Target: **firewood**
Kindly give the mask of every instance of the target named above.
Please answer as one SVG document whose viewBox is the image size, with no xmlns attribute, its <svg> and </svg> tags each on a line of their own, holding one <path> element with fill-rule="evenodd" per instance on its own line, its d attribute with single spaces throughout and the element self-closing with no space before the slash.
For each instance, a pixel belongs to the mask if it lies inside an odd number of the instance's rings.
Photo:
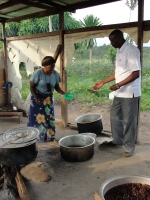
<svg viewBox="0 0 150 200">
<path fill-rule="evenodd" d="M 99 192 L 94 192 L 94 200 L 102 200 L 99 194 L 97 193 Z"/>
<path fill-rule="evenodd" d="M 28 193 L 27 189 L 23 180 L 23 179 L 19 173 L 20 172 L 17 172 L 15 178 L 16 182 L 19 195 L 20 199 L 23 200 L 31 200 Z"/>
</svg>

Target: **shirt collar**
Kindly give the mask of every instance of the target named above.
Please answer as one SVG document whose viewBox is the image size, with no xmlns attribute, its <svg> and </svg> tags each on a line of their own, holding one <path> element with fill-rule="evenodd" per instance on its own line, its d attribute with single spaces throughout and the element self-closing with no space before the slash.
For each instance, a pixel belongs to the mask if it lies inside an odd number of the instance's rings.
<svg viewBox="0 0 150 200">
<path fill-rule="evenodd" d="M 124 43 L 118 51 L 121 53 L 123 52 L 126 47 L 129 43 L 126 41 Z"/>
</svg>

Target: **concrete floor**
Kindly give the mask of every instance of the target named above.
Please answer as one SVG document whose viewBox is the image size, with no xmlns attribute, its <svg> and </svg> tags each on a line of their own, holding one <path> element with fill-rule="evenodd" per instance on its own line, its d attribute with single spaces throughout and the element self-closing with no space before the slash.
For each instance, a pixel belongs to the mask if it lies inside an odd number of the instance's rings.
<svg viewBox="0 0 150 200">
<path fill-rule="evenodd" d="M 125 175 L 132 176 L 139 176 L 150 177 L 150 155 L 149 151 L 150 147 L 150 125 L 149 121 L 150 117 L 150 112 L 142 112 L 140 116 L 139 129 L 139 141 L 136 146 L 135 153 L 132 157 L 127 158 L 123 156 L 124 151 L 123 148 L 115 147 L 110 147 L 105 144 L 99 145 L 97 142 L 94 148 L 94 155 L 91 159 L 84 162 L 68 162 L 61 158 L 59 147 L 59 144 L 45 143 L 41 143 L 37 144 L 38 148 L 38 155 L 35 161 L 39 161 L 48 163 L 53 172 L 52 174 L 52 179 L 50 182 L 44 183 L 39 184 L 32 181 L 27 182 L 27 187 L 32 200 L 48 200 L 52 199 L 59 200 L 93 200 L 93 193 L 98 191 L 103 182 L 113 177 Z M 104 106 L 97 107 L 87 108 L 76 106 L 69 106 L 69 123 L 75 123 L 75 119 L 79 116 L 83 114 L 90 113 L 101 113 L 103 117 L 103 125 L 105 130 L 110 130 L 109 117 L 110 107 Z M 57 138 L 59 139 L 67 135 L 78 134 L 79 131 L 68 128 L 63 128 L 59 122 L 60 118 L 60 107 L 56 105 L 55 114 L 57 121 Z M 10 129 L 18 127 L 22 127 L 26 126 L 27 121 L 27 117 L 24 117 L 21 124 L 14 122 L 6 122 L 0 123 L 0 134 Z"/>
</svg>

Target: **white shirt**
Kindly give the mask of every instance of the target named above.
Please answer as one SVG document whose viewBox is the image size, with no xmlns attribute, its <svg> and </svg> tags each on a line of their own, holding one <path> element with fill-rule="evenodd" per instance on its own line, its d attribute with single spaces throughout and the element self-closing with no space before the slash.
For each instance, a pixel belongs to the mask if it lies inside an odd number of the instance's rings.
<svg viewBox="0 0 150 200">
<path fill-rule="evenodd" d="M 132 72 L 140 70 L 140 74 L 139 78 L 136 79 L 130 83 L 127 84 L 121 87 L 119 88 L 121 89 L 116 90 L 115 95 L 115 96 L 119 97 L 128 98 L 137 97 L 141 96 L 141 68 L 140 57 L 140 53 L 139 49 L 135 46 L 131 44 L 126 41 L 122 46 L 120 49 L 118 49 L 116 57 L 116 62 L 115 75 L 116 83 L 118 83 L 123 80 L 127 78 Z"/>
</svg>

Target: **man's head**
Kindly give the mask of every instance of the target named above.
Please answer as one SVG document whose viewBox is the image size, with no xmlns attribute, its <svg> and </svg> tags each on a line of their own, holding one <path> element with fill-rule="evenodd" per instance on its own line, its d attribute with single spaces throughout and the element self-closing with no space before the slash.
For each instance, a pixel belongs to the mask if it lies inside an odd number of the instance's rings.
<svg viewBox="0 0 150 200">
<path fill-rule="evenodd" d="M 117 30 L 112 31 L 109 36 L 109 41 L 110 39 L 111 45 L 115 48 L 119 48 L 123 45 L 125 41 L 123 33 L 121 30 L 115 29 Z"/>
</svg>

